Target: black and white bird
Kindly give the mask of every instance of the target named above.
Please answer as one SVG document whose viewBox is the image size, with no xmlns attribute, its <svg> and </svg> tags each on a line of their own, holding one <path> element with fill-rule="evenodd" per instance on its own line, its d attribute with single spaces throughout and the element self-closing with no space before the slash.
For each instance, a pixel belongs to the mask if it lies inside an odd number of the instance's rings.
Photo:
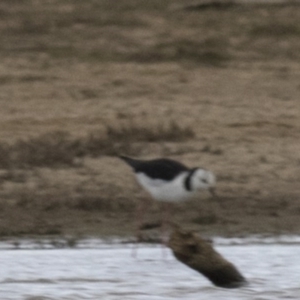
<svg viewBox="0 0 300 300">
<path fill-rule="evenodd" d="M 183 164 L 174 160 L 162 158 L 151 160 L 141 160 L 132 158 L 125 156 L 120 156 L 120 158 L 128 164 L 132 168 L 139 183 L 155 200 L 165 202 L 176 202 L 192 198 L 198 195 L 201 191 L 206 190 L 210 191 L 214 196 L 215 194 L 216 178 L 211 171 L 201 168 L 189 168 Z"/>
<path fill-rule="evenodd" d="M 215 194 L 216 178 L 211 171 L 200 168 L 189 168 L 183 164 L 174 160 L 162 158 L 151 160 L 141 160 L 132 158 L 125 156 L 118 156 L 132 168 L 139 183 L 152 197 L 155 200 L 163 202 L 165 207 L 162 211 L 163 215 L 161 226 L 162 232 L 162 243 L 166 245 L 166 241 L 163 235 L 166 231 L 166 225 L 169 221 L 170 209 L 170 202 L 177 202 L 196 197 L 201 191 L 206 190 L 210 191 L 214 196 Z M 140 230 L 142 223 L 143 212 L 147 208 L 140 203 L 138 207 L 137 212 L 137 239 L 141 240 Z"/>
</svg>

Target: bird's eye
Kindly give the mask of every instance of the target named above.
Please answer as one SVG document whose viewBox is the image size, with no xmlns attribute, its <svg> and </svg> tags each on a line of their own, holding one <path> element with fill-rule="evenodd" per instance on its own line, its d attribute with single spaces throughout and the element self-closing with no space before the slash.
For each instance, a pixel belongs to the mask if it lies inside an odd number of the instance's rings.
<svg viewBox="0 0 300 300">
<path fill-rule="evenodd" d="M 209 181 L 205 178 L 204 178 L 201 180 L 202 182 L 207 184 L 208 182 Z"/>
</svg>

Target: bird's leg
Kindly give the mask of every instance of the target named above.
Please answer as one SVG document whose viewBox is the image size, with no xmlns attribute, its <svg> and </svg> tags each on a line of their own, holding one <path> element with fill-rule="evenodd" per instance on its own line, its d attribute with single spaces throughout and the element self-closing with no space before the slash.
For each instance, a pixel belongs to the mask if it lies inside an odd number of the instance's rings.
<svg viewBox="0 0 300 300">
<path fill-rule="evenodd" d="M 144 201 L 139 201 L 137 205 L 136 214 L 136 241 L 132 254 L 133 258 L 137 256 L 137 252 L 138 244 L 142 239 L 141 228 L 142 226 L 145 213 L 145 212 L 148 208 L 150 204 L 150 202 L 148 198 L 144 199 L 142 200 Z"/>
<path fill-rule="evenodd" d="M 168 242 L 168 233 L 170 225 L 170 219 L 171 207 L 171 203 L 167 202 L 163 202 L 162 214 L 161 233 L 161 242 L 165 249 L 166 246 L 167 248 Z M 165 258 L 165 252 L 163 248 L 163 255 Z"/>
</svg>

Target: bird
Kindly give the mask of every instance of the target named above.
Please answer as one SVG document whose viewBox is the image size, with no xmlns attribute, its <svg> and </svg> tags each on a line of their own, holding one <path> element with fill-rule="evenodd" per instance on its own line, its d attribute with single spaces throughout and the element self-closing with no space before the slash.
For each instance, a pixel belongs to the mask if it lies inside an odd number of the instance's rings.
<svg viewBox="0 0 300 300">
<path fill-rule="evenodd" d="M 175 202 L 179 202 L 190 199 L 195 197 L 204 190 L 208 191 L 215 197 L 216 178 L 213 172 L 199 167 L 190 168 L 178 161 L 167 158 L 160 158 L 148 160 L 143 160 L 121 155 L 118 157 L 129 165 L 132 169 L 135 175 L 137 181 L 152 197 L 156 201 L 167 203 L 168 208 L 168 203 Z M 164 222 L 168 221 L 168 215 L 163 220 Z"/>
</svg>

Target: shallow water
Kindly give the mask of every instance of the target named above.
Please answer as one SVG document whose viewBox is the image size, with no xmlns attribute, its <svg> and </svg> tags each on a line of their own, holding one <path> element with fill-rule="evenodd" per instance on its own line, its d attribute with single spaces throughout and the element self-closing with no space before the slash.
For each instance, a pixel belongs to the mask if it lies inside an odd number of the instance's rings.
<svg viewBox="0 0 300 300">
<path fill-rule="evenodd" d="M 177 261 L 169 250 L 158 245 L 139 245 L 137 258 L 132 257 L 132 245 L 114 243 L 106 244 L 99 240 L 87 240 L 73 249 L 53 249 L 50 244 L 45 243 L 41 246 L 29 241 L 22 241 L 21 246 L 13 246 L 9 243 L 0 243 L 0 300 L 16 299 L 37 300 L 51 300 L 104 299 L 108 300 L 121 299 L 139 300 L 195 299 L 300 299 L 300 241 L 298 237 L 282 237 L 265 239 L 256 238 L 248 239 L 215 239 L 215 249 L 233 263 L 248 280 L 250 284 L 246 287 L 235 289 L 224 289 L 215 287 L 201 275 Z"/>
</svg>

